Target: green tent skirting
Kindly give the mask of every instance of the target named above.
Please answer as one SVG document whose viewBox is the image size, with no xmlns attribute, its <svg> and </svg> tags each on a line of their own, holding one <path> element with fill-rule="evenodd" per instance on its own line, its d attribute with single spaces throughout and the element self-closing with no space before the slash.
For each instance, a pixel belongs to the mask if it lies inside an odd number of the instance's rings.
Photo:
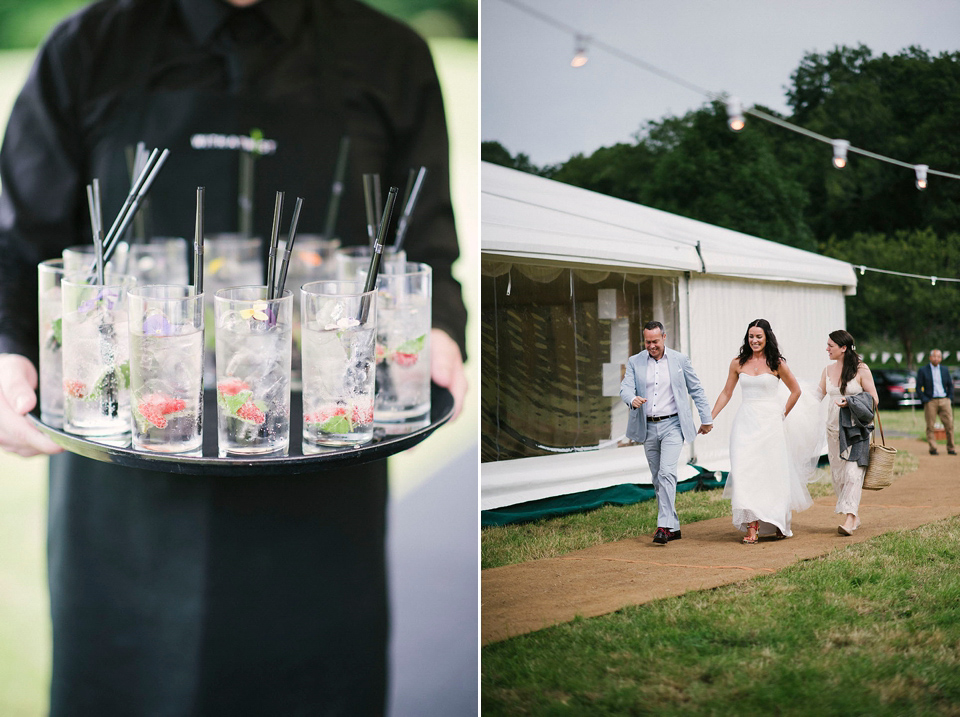
<svg viewBox="0 0 960 717">
<path fill-rule="evenodd" d="M 537 500 L 491 510 L 481 511 L 481 527 L 495 526 L 529 522 L 573 513 L 590 511 L 608 505 L 628 505 L 652 499 L 656 496 L 652 485 L 622 484 L 616 486 Z M 724 487 L 728 473 L 708 471 L 698 466 L 692 466 L 699 471 L 698 476 L 677 483 L 677 493 L 693 490 L 709 490 Z"/>
</svg>

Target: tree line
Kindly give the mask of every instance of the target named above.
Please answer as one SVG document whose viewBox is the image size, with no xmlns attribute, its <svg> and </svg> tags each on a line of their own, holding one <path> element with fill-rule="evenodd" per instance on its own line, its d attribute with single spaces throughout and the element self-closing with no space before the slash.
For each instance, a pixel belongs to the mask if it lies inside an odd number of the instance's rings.
<svg viewBox="0 0 960 717">
<path fill-rule="evenodd" d="M 832 147 L 747 114 L 747 127 L 737 134 L 728 129 L 725 104 L 713 101 L 680 117 L 668 116 L 641 126 L 631 142 L 598 149 L 590 155 L 578 154 L 557 165 L 536 167 L 524 153 L 513 155 L 497 141 L 482 143 L 481 156 L 484 160 L 861 265 L 929 276 L 960 278 L 960 180 L 929 176 L 927 190 L 916 190 L 913 170 L 851 153 L 843 171 L 832 167 Z M 865 45 L 806 54 L 791 76 L 787 91 L 788 116 L 758 105 L 761 110 L 828 137 L 846 139 L 857 148 L 960 175 L 960 53 L 931 54 L 917 47 L 875 57 Z M 861 343 L 902 348 L 911 362 L 915 353 L 941 343 L 948 349 L 960 343 L 960 289 L 956 283 L 909 279 L 871 272 L 858 277 L 857 295 L 847 299 L 848 327 Z"/>
</svg>

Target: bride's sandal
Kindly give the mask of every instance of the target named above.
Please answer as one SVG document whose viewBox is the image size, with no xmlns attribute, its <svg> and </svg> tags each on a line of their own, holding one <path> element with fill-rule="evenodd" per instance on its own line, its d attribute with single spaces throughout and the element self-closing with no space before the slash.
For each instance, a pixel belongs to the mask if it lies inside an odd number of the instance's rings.
<svg viewBox="0 0 960 717">
<path fill-rule="evenodd" d="M 742 538 L 742 543 L 747 544 L 757 544 L 759 540 L 759 525 L 756 526 L 748 524 L 748 531 L 747 535 Z M 751 539 L 750 533 L 751 529 L 753 531 L 753 535 Z"/>
<path fill-rule="evenodd" d="M 778 527 L 776 530 L 775 539 L 778 540 L 786 539 L 787 537 Z"/>
</svg>

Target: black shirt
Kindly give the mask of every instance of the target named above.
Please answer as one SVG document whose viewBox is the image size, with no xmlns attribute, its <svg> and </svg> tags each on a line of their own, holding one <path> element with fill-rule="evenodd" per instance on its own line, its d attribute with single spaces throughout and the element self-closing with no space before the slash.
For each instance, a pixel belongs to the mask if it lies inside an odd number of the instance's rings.
<svg viewBox="0 0 960 717">
<path fill-rule="evenodd" d="M 94 175 L 90 157 L 97 128 L 123 95 L 142 82 L 148 91 L 205 90 L 249 96 L 279 105 L 292 100 L 334 104 L 352 144 L 337 230 L 344 245 L 366 242 L 361 174 L 380 172 L 384 185 L 404 188 L 409 169 L 425 165 L 429 171 L 405 243 L 408 260 L 428 262 L 434 269 L 433 325 L 454 337 L 464 353 L 465 309 L 450 267 L 459 255 L 449 192 L 447 135 L 439 85 L 426 44 L 408 28 L 353 0 L 266 0 L 241 10 L 218 0 L 102 0 L 60 23 L 44 44 L 12 111 L 0 155 L 0 352 L 19 353 L 37 359 L 36 263 L 59 255 L 65 246 L 91 243 L 84 188 Z M 190 236 L 192 209 L 183 201 L 173 206 L 152 206 L 156 234 Z M 322 233 L 329 193 L 305 198 L 299 233 Z M 177 174 L 173 154 L 150 195 L 173 183 L 183 187 L 187 197 L 199 182 Z M 128 188 L 115 181 L 105 187 L 104 216 L 109 226 Z M 268 236 L 273 202 L 261 201 L 256 216 L 256 233 Z M 237 231 L 236 221 L 216 223 L 215 213 L 208 211 L 207 233 Z M 288 186 L 257 186 L 264 197 L 283 189 L 290 198 L 299 194 L 295 178 Z M 315 167 L 329 187 L 334 167 Z M 339 137 L 318 137 L 317 142 L 339 143 Z M 239 180 L 224 176 L 232 191 Z M 148 58 L 145 47 L 157 48 Z"/>
</svg>

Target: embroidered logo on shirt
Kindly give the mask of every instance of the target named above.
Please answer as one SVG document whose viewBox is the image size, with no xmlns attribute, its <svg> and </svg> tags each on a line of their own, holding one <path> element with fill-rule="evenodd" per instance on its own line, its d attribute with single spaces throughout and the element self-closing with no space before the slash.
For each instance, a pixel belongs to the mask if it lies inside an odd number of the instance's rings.
<svg viewBox="0 0 960 717">
<path fill-rule="evenodd" d="M 277 140 L 263 138 L 262 133 L 254 131 L 251 136 L 229 135 L 212 133 L 200 134 L 195 134 L 190 138 L 191 147 L 200 150 L 218 149 L 227 150 L 241 150 L 252 153 L 262 155 L 274 154 L 277 149 Z"/>
</svg>

